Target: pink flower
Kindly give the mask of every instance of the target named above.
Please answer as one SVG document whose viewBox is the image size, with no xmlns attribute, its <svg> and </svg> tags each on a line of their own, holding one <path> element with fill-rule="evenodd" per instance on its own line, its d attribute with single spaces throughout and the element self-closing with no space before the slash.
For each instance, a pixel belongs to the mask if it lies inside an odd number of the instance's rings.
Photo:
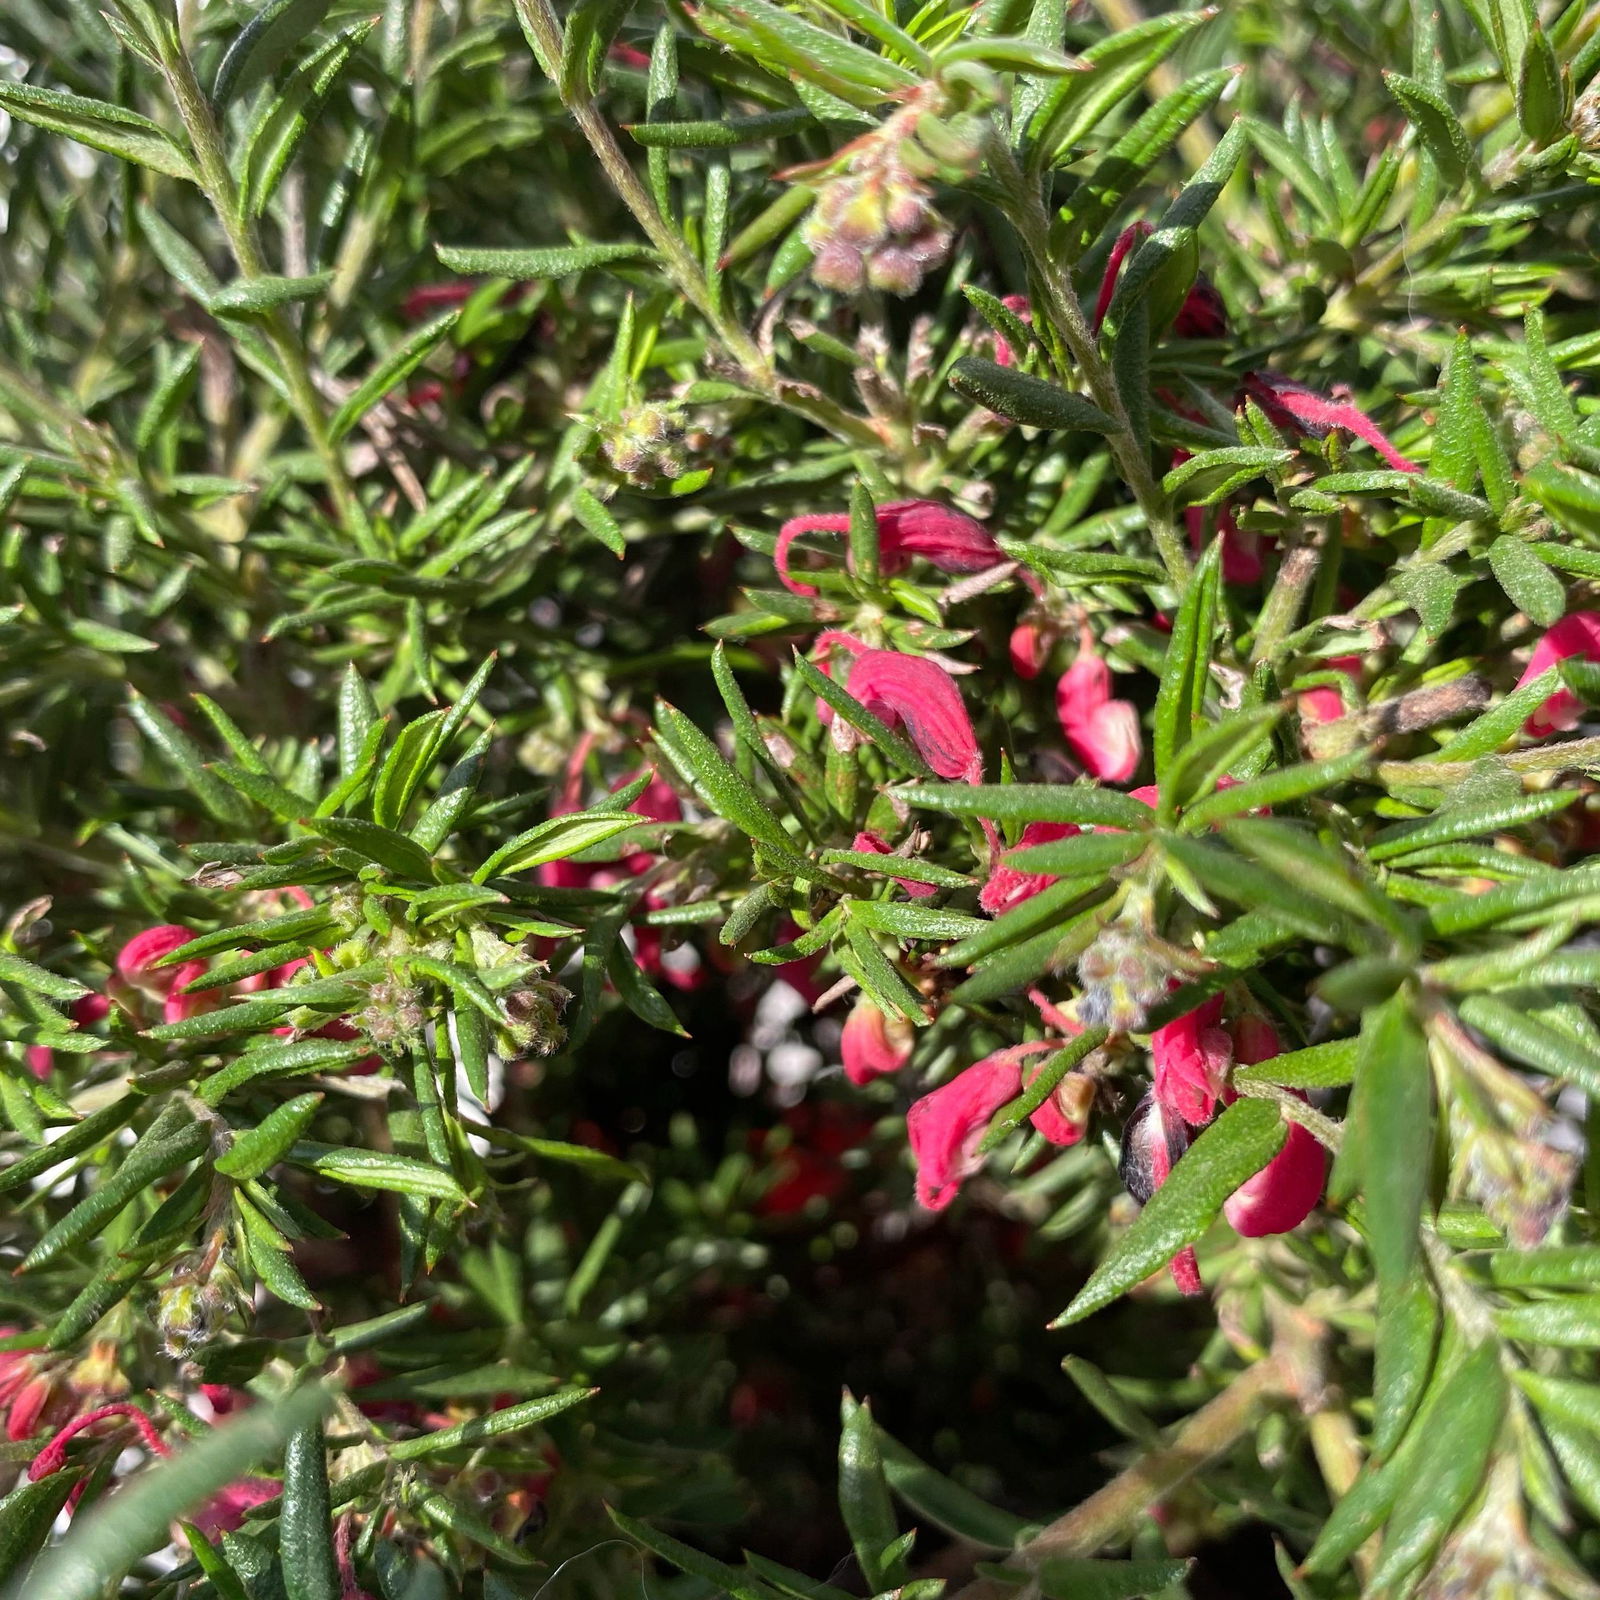
<svg viewBox="0 0 1600 1600">
<path fill-rule="evenodd" d="M 851 1083 L 860 1088 L 879 1076 L 898 1072 L 910 1058 L 914 1045 L 913 1029 L 901 1019 L 890 1019 L 867 999 L 857 1000 L 841 1032 L 841 1053 L 844 1072 Z"/>
<path fill-rule="evenodd" d="M 178 925 L 157 925 L 136 935 L 123 946 L 116 959 L 116 972 L 124 983 L 141 990 L 154 998 L 165 998 L 175 986 L 175 972 L 184 968 L 155 970 L 157 962 L 196 937 L 191 929 Z"/>
<path fill-rule="evenodd" d="M 1400 454 L 1377 426 L 1346 397 L 1324 395 L 1304 385 L 1264 370 L 1245 375 L 1244 391 L 1259 403 L 1276 426 L 1297 429 L 1304 435 L 1321 439 L 1334 428 L 1341 428 L 1370 444 L 1391 467 L 1406 472 L 1421 472 L 1421 466 Z"/>
<path fill-rule="evenodd" d="M 916 1191 L 918 1202 L 928 1210 L 939 1211 L 950 1204 L 963 1181 L 982 1166 L 976 1150 L 993 1115 L 1022 1091 L 1022 1061 L 1032 1054 L 1060 1049 L 1059 1041 L 1041 1040 L 1001 1049 L 976 1063 L 914 1103 L 907 1114 L 907 1135 L 917 1167 Z M 1040 1127 L 1040 1112 L 1034 1113 L 1033 1122 L 1045 1136 L 1070 1130 L 1067 1114 L 1057 1111 L 1055 1120 L 1047 1111 Z"/>
<path fill-rule="evenodd" d="M 851 847 L 854 852 L 890 856 L 894 854 L 892 847 L 879 835 L 869 830 L 862 830 L 855 837 Z M 938 892 L 935 885 L 905 878 L 895 878 L 894 882 L 910 897 L 919 899 L 931 897 Z"/>
<path fill-rule="evenodd" d="M 1086 626 L 1081 635 L 1078 656 L 1057 684 L 1056 711 L 1070 749 L 1091 776 L 1110 782 L 1123 782 L 1132 776 L 1142 755 L 1142 743 L 1137 710 L 1131 702 L 1111 697 L 1111 670 L 1096 650 L 1092 634 Z"/>
<path fill-rule="evenodd" d="M 1233 1041 L 1221 1027 L 1222 995 L 1215 995 L 1200 1006 L 1157 1029 L 1151 1037 L 1155 1099 L 1161 1107 L 1180 1115 L 1189 1126 L 1200 1127 L 1210 1120 L 1233 1056 Z"/>
<path fill-rule="evenodd" d="M 848 692 L 891 727 L 902 721 L 911 740 L 931 768 L 941 777 L 977 784 L 982 781 L 982 762 L 972 725 L 954 680 L 946 670 L 930 659 L 892 651 L 868 649 L 855 658 L 845 685 Z"/>
<path fill-rule="evenodd" d="M 1322 1196 L 1327 1170 L 1327 1152 L 1315 1136 L 1299 1123 L 1290 1124 L 1284 1145 L 1266 1166 L 1247 1181 L 1223 1204 L 1224 1217 L 1242 1237 L 1259 1237 L 1292 1231 L 1315 1209 Z"/>
<path fill-rule="evenodd" d="M 1173 324 L 1173 332 L 1184 338 L 1212 339 L 1225 337 L 1228 332 L 1226 313 L 1220 294 L 1215 287 L 1203 274 L 1198 274 Z"/>
<path fill-rule="evenodd" d="M 1564 617 L 1543 635 L 1518 683 L 1519 688 L 1539 677 L 1563 659 L 1575 658 L 1587 661 L 1600 661 L 1600 612 L 1575 612 Z M 1582 701 L 1563 685 L 1550 695 L 1526 720 L 1523 731 L 1530 737 L 1543 738 L 1556 731 L 1567 731 L 1575 727 L 1582 715 Z"/>
<path fill-rule="evenodd" d="M 1302 722 L 1316 725 L 1340 719 L 1346 714 L 1344 700 L 1338 689 L 1332 686 L 1324 685 L 1300 692 L 1296 697 L 1296 709 Z M 1325 669 L 1342 673 L 1353 681 L 1358 680 L 1363 663 L 1360 656 L 1344 656 L 1330 659 L 1321 664 Z"/>
<path fill-rule="evenodd" d="M 1049 654 L 1053 641 L 1048 630 L 1035 622 L 1024 620 L 1013 629 L 1008 642 L 1008 655 L 1013 670 L 1019 678 L 1030 681 L 1039 675 Z"/>
<path fill-rule="evenodd" d="M 928 1210 L 939 1211 L 950 1204 L 962 1182 L 982 1165 L 975 1151 L 993 1115 L 1021 1092 L 1021 1067 L 1004 1049 L 976 1063 L 913 1104 L 907 1115 L 907 1134 L 917 1168 L 916 1191 L 918 1202 Z"/>
<path fill-rule="evenodd" d="M 248 1511 L 279 1497 L 283 1488 L 276 1480 L 247 1476 L 222 1489 L 201 1507 L 190 1520 L 197 1529 L 209 1539 L 215 1541 L 224 1533 L 236 1531 L 243 1523 Z"/>
<path fill-rule="evenodd" d="M 1055 875 L 1027 871 L 1005 865 L 1002 857 L 991 865 L 989 876 L 979 896 L 980 908 L 994 918 L 1037 894 L 1057 881 Z M 1018 849 L 1042 844 L 1077 835 L 1081 830 L 1073 824 L 1042 822 L 1031 822 L 1026 825 L 1017 843 Z"/>
<path fill-rule="evenodd" d="M 981 523 L 966 514 L 929 500 L 908 500 L 889 503 L 876 508 L 880 572 L 889 577 L 905 570 L 917 556 L 926 560 L 938 570 L 948 574 L 969 574 L 985 571 L 1009 559 Z M 791 576 L 789 569 L 790 549 L 796 537 L 817 532 L 848 534 L 848 513 L 822 513 L 793 518 L 782 525 L 773 555 L 780 582 L 793 593 L 813 599 L 818 589 Z M 854 562 L 846 551 L 847 568 L 854 572 Z"/>
<path fill-rule="evenodd" d="M 110 999 L 102 993 L 93 993 L 81 997 L 71 1006 L 70 1017 L 81 1029 L 107 1017 L 111 1004 Z M 47 1079 L 54 1066 L 54 1052 L 45 1046 L 32 1046 L 26 1050 L 26 1061 L 29 1069 L 38 1080 Z"/>
</svg>

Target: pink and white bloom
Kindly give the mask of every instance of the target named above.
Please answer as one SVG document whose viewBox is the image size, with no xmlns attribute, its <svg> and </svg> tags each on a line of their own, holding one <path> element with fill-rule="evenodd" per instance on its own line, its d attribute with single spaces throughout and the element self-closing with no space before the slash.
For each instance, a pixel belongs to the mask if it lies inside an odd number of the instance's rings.
<svg viewBox="0 0 1600 1600">
<path fill-rule="evenodd" d="M 910 1058 L 914 1047 L 914 1030 L 902 1018 L 889 1018 L 865 997 L 858 999 L 844 1025 L 841 1036 L 841 1056 L 844 1073 L 851 1083 L 861 1088 L 877 1077 L 898 1072 Z"/>
<path fill-rule="evenodd" d="M 1092 777 L 1110 782 L 1124 782 L 1134 774 L 1142 755 L 1142 740 L 1137 709 L 1131 702 L 1112 697 L 1110 668 L 1098 652 L 1091 632 L 1086 626 L 1081 633 L 1078 655 L 1056 686 L 1056 711 L 1070 750 Z"/>
<path fill-rule="evenodd" d="M 1009 560 L 983 525 L 964 513 L 930 500 L 910 500 L 888 503 L 876 509 L 880 571 L 887 577 L 904 571 L 915 557 L 923 559 L 946 574 L 970 574 L 985 571 Z M 818 588 L 790 575 L 791 546 L 798 537 L 811 533 L 848 534 L 850 522 L 848 512 L 811 514 L 794 518 L 782 524 L 773 556 L 779 581 L 794 594 L 815 599 Z M 847 569 L 854 571 L 853 559 L 846 550 Z"/>
<path fill-rule="evenodd" d="M 1564 617 L 1544 633 L 1518 683 L 1519 688 L 1539 677 L 1562 660 L 1574 658 L 1586 661 L 1600 661 L 1600 612 L 1575 612 Z M 1563 685 L 1549 696 L 1526 720 L 1523 731 L 1530 737 L 1543 738 L 1554 732 L 1571 730 L 1582 717 L 1582 701 Z"/>
</svg>

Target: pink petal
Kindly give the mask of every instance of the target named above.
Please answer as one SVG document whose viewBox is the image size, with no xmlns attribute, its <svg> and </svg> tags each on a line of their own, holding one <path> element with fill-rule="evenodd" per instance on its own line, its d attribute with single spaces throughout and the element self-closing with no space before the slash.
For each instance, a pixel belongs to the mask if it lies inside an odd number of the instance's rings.
<svg viewBox="0 0 1600 1600">
<path fill-rule="evenodd" d="M 939 776 L 978 784 L 982 779 L 982 761 L 969 717 L 954 679 L 938 664 L 926 658 L 882 650 L 866 650 L 855 660 L 845 686 L 849 693 L 891 726 L 900 721 L 921 755 Z"/>
<path fill-rule="evenodd" d="M 1013 1051 L 1000 1051 L 978 1062 L 913 1104 L 907 1115 L 907 1134 L 917 1169 L 916 1190 L 918 1202 L 928 1210 L 941 1210 L 951 1203 L 961 1183 L 981 1166 L 975 1151 L 994 1113 L 1021 1092 L 1021 1070 Z"/>
<path fill-rule="evenodd" d="M 851 847 L 855 852 L 889 856 L 894 853 L 889 843 L 877 834 L 868 830 L 863 830 L 856 835 Z M 915 880 L 896 877 L 893 881 L 910 897 L 918 899 L 928 898 L 937 893 L 937 886 Z"/>
<path fill-rule="evenodd" d="M 979 899 L 981 910 L 995 918 L 1056 882 L 1056 876 L 1006 866 L 1002 857 L 992 867 Z M 1042 844 L 1077 835 L 1081 830 L 1073 824 L 1032 822 L 1026 825 L 1018 841 L 1017 849 Z"/>
<path fill-rule="evenodd" d="M 173 969 L 151 972 L 155 963 L 195 937 L 191 929 L 178 925 L 157 925 L 136 935 L 123 946 L 116 959 L 116 972 L 126 982 L 149 990 L 158 995 L 166 995 L 175 982 Z"/>
<path fill-rule="evenodd" d="M 913 1029 L 901 1019 L 889 1019 L 869 1001 L 863 998 L 857 1001 L 844 1025 L 841 1036 L 841 1058 L 846 1077 L 857 1086 L 863 1086 L 876 1077 L 899 1071 L 910 1058 L 914 1045 Z"/>
<path fill-rule="evenodd" d="M 1225 337 L 1228 332 L 1226 313 L 1220 294 L 1212 283 L 1203 275 L 1198 275 L 1173 323 L 1173 330 L 1179 337 L 1212 339 Z"/>
<path fill-rule="evenodd" d="M 1129 226 L 1118 236 L 1109 255 L 1097 297 L 1092 322 L 1095 333 L 1100 330 L 1113 298 L 1124 260 L 1138 243 L 1154 231 L 1148 222 L 1139 221 Z"/>
<path fill-rule="evenodd" d="M 1244 1183 L 1223 1205 L 1224 1217 L 1242 1237 L 1258 1237 L 1291 1231 L 1305 1220 L 1321 1199 L 1327 1171 L 1327 1152 L 1315 1136 L 1297 1122 L 1289 1126 L 1286 1142 L 1265 1168 Z"/>
<path fill-rule="evenodd" d="M 1142 756 L 1142 740 L 1137 710 L 1131 702 L 1112 698 L 1110 668 L 1094 647 L 1093 637 L 1085 629 L 1075 661 L 1058 682 L 1056 696 L 1057 715 L 1070 749 L 1091 776 L 1110 782 L 1125 782 L 1135 771 Z"/>
<path fill-rule="evenodd" d="M 1248 374 L 1245 379 L 1245 390 L 1262 405 L 1271 419 L 1279 426 L 1297 425 L 1305 434 L 1319 438 L 1335 427 L 1344 429 L 1372 446 L 1392 468 L 1408 472 L 1421 472 L 1421 466 L 1400 454 L 1377 426 L 1349 400 L 1337 399 L 1269 372 L 1259 371 Z"/>
<path fill-rule="evenodd" d="M 1093 1080 L 1081 1072 L 1069 1072 L 1045 1100 L 1030 1116 L 1030 1124 L 1052 1145 L 1068 1147 L 1080 1142 L 1087 1130 L 1088 1118 L 1094 1101 L 1095 1089 Z"/>
<path fill-rule="evenodd" d="M 280 1497 L 281 1485 L 274 1480 L 248 1477 L 224 1488 L 202 1507 L 191 1520 L 196 1528 L 209 1539 L 214 1540 L 224 1533 L 237 1531 L 249 1510 Z"/>
<path fill-rule="evenodd" d="M 1045 632 L 1037 623 L 1023 621 L 1014 628 L 1009 638 L 1008 651 L 1011 667 L 1018 677 L 1030 681 L 1037 677 L 1049 652 L 1049 646 Z"/>
<path fill-rule="evenodd" d="M 1588 661 L 1600 661 L 1600 612 L 1575 612 L 1562 618 L 1542 636 L 1518 683 L 1519 688 L 1537 678 L 1564 659 L 1576 658 Z M 1549 696 L 1524 724 L 1524 732 L 1530 737 L 1541 738 L 1557 731 L 1569 731 L 1582 717 L 1582 701 L 1563 685 Z"/>
<path fill-rule="evenodd" d="M 1151 1037 L 1155 1099 L 1161 1108 L 1177 1113 L 1190 1126 L 1200 1127 L 1210 1120 L 1232 1057 L 1232 1040 L 1219 1026 L 1223 1000 L 1216 994 L 1200 1006 L 1156 1030 Z"/>
</svg>

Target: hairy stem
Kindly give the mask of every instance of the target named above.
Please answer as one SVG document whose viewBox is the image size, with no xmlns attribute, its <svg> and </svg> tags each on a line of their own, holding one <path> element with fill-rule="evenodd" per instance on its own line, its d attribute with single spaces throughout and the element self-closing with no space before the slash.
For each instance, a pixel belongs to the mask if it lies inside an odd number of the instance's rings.
<svg viewBox="0 0 1600 1600">
<path fill-rule="evenodd" d="M 549 0 L 514 0 L 517 15 L 543 70 L 557 88 L 564 105 L 589 144 L 613 188 L 651 242 L 681 294 L 703 318 L 751 388 L 774 403 L 801 414 L 847 442 L 877 448 L 885 442 L 871 422 L 844 410 L 822 394 L 785 384 L 746 329 L 713 294 L 702 265 L 666 217 L 631 165 L 591 94 L 581 87 L 562 83 L 562 29 Z"/>
<path fill-rule="evenodd" d="M 1106 440 L 1123 478 L 1144 513 L 1152 539 L 1172 581 L 1180 593 L 1186 588 L 1191 572 L 1187 551 L 1173 519 L 1170 502 L 1153 472 L 1146 450 L 1140 445 L 1113 376 L 1102 359 L 1068 273 L 1052 258 L 1049 246 L 1049 224 L 1039 187 L 1025 177 L 1000 126 L 991 120 L 986 143 L 989 167 L 1009 198 L 1008 214 L 1017 231 L 1033 277 L 1045 295 L 1044 309 L 1088 387 L 1092 401 L 1118 424 Z"/>
<path fill-rule="evenodd" d="M 1087 1558 L 1126 1535 L 1137 1519 L 1205 1464 L 1227 1451 L 1256 1424 L 1264 1408 L 1289 1397 L 1292 1388 L 1287 1371 L 1276 1357 L 1256 1361 L 1230 1383 L 1226 1389 L 1177 1427 L 1166 1445 L 1147 1454 L 1090 1497 L 1050 1525 L 1007 1560 L 1008 1565 L 1035 1571 L 1050 1558 Z M 953 1600 L 1022 1600 L 1036 1592 L 981 1579 L 963 1588 Z"/>
<path fill-rule="evenodd" d="M 194 153 L 200 184 L 222 225 L 239 272 L 247 278 L 263 276 L 267 270 L 259 239 L 245 211 L 226 158 L 221 131 L 185 52 L 174 38 L 163 49 L 163 70 Z M 291 406 L 321 464 L 341 524 L 368 553 L 378 553 L 371 525 L 329 428 L 328 420 L 302 343 L 283 309 L 273 309 L 262 316 L 264 331 L 280 366 Z"/>
</svg>

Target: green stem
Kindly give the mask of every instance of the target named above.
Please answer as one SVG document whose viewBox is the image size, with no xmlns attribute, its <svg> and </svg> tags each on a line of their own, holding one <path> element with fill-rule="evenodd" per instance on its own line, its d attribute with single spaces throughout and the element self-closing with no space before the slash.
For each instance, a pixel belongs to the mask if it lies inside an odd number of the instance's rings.
<svg viewBox="0 0 1600 1600">
<path fill-rule="evenodd" d="M 265 258 L 253 225 L 245 213 L 226 156 L 221 131 L 185 52 L 175 38 L 164 41 L 163 70 L 194 153 L 199 181 L 222 226 L 239 272 L 248 279 L 266 275 Z M 290 404 L 323 468 L 340 522 L 369 554 L 380 554 L 367 514 L 331 433 L 304 347 L 283 310 L 277 308 L 263 315 L 264 330 L 281 369 Z"/>
<path fill-rule="evenodd" d="M 1218 1395 L 1176 1428 L 1167 1446 L 1147 1453 L 1092 1496 L 1052 1523 L 1008 1560 L 1007 1565 L 1036 1572 L 1043 1562 L 1055 1558 L 1088 1558 L 1109 1544 L 1125 1538 L 1139 1518 L 1205 1464 L 1225 1452 L 1256 1425 L 1263 1409 L 1290 1396 L 1290 1383 L 1281 1361 L 1271 1357 L 1259 1360 L 1240 1374 Z M 1019 1600 L 1038 1591 L 1033 1585 L 1021 1590 L 983 1578 L 963 1588 L 953 1600 Z"/>
<path fill-rule="evenodd" d="M 1284 642 L 1297 623 L 1320 568 L 1326 533 L 1319 532 L 1306 542 L 1294 545 L 1286 552 L 1260 617 L 1251 653 L 1252 664 L 1275 659 L 1282 650 Z"/>
<path fill-rule="evenodd" d="M 739 368 L 746 383 L 770 401 L 798 413 L 850 443 L 877 449 L 886 442 L 869 420 L 850 413 L 821 394 L 783 381 L 744 327 L 714 296 L 703 268 L 680 235 L 663 214 L 623 152 L 589 90 L 562 83 L 562 29 L 549 0 L 514 0 L 516 12 L 542 67 L 597 158 L 610 183 L 659 254 L 680 292 L 711 328 L 719 344 Z"/>
<path fill-rule="evenodd" d="M 1146 517 L 1147 526 L 1171 580 L 1181 595 L 1187 586 L 1191 569 L 1185 543 L 1173 519 L 1170 501 L 1151 468 L 1147 450 L 1141 447 L 1112 374 L 1104 363 L 1068 273 L 1051 258 L 1048 221 L 1039 187 L 1024 176 L 1001 128 L 991 120 L 986 141 L 989 166 L 1010 200 L 1008 214 L 1017 232 L 1034 279 L 1044 294 L 1046 313 L 1079 370 L 1095 404 L 1113 418 L 1118 427 L 1106 440 L 1120 471 Z"/>
</svg>

